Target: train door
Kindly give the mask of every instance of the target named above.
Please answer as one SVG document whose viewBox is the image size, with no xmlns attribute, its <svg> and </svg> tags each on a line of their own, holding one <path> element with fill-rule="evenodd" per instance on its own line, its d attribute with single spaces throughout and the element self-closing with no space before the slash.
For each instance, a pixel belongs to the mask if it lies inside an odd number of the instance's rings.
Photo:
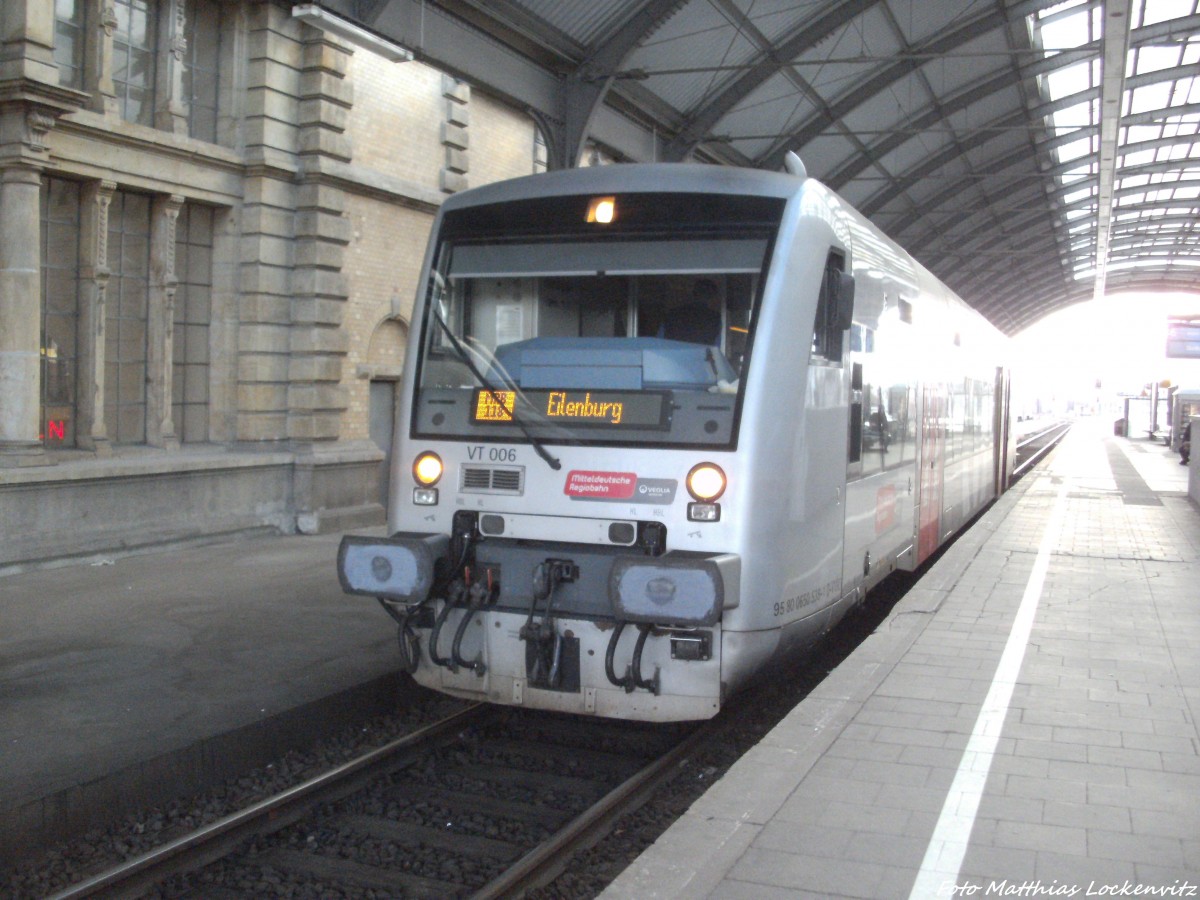
<svg viewBox="0 0 1200 900">
<path fill-rule="evenodd" d="M 997 497 L 1008 489 L 1013 466 L 1013 454 L 1010 447 L 1011 437 L 1011 421 L 1009 415 L 1009 408 L 1011 393 L 1011 381 L 1009 372 L 1003 367 L 997 367 L 995 379 L 995 392 L 993 412 L 993 450 L 994 493 Z"/>
<path fill-rule="evenodd" d="M 917 565 L 928 558 L 939 546 L 940 528 L 944 488 L 945 428 L 948 398 L 946 387 L 940 383 L 924 382 L 921 389 L 921 436 L 920 473 L 918 481 L 918 512 Z"/>
<path fill-rule="evenodd" d="M 863 559 L 871 537 L 866 530 L 866 498 L 870 489 L 863 477 L 864 419 L 864 362 L 856 360 L 851 363 L 849 385 L 849 427 L 845 492 L 843 503 L 844 515 L 842 549 L 842 592 L 846 593 L 861 582 L 865 576 Z M 852 335 L 851 352 L 860 352 L 862 348 L 857 346 Z"/>
</svg>

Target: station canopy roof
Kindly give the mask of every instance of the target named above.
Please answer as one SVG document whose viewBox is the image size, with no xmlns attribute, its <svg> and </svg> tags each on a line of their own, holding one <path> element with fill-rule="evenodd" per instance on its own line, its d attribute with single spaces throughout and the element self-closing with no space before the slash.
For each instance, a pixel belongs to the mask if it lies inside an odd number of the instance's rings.
<svg viewBox="0 0 1200 900">
<path fill-rule="evenodd" d="M 553 168 L 574 165 L 593 147 L 620 161 L 693 161 L 779 169 L 789 149 L 801 156 L 809 174 L 830 185 L 1001 329 L 1014 334 L 1053 310 L 1119 290 L 1200 292 L 1200 138 L 1200 0 L 1024 0 L 497 0 L 325 0 L 306 9 L 352 21 L 383 41 L 529 111 L 541 126 Z"/>
</svg>

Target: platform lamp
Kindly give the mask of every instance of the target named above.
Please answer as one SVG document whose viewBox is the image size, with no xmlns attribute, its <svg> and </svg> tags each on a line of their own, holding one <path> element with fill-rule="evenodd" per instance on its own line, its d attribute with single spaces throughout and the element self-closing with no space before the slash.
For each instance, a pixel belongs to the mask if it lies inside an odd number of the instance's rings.
<svg viewBox="0 0 1200 900">
<path fill-rule="evenodd" d="M 392 62 L 405 62 L 414 60 L 414 53 L 389 39 L 330 11 L 315 3 L 295 5 L 292 10 L 292 17 L 343 39 L 356 46 L 370 50 Z"/>
</svg>

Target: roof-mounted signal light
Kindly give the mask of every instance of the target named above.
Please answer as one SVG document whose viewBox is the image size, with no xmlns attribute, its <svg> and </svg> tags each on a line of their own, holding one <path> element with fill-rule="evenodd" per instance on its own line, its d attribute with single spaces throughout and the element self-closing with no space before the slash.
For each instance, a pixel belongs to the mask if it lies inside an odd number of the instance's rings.
<svg viewBox="0 0 1200 900">
<path fill-rule="evenodd" d="M 616 219 L 616 202 L 615 197 L 599 197 L 592 200 L 589 205 L 586 219 L 587 223 L 610 224 Z"/>
</svg>

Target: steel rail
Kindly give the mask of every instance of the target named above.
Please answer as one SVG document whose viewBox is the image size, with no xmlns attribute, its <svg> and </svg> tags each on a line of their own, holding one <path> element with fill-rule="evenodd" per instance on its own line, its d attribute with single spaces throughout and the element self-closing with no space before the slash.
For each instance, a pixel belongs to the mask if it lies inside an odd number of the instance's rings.
<svg viewBox="0 0 1200 900">
<path fill-rule="evenodd" d="M 1046 441 L 1044 445 L 1031 454 L 1029 458 L 1014 466 L 1012 479 L 1016 480 L 1022 476 L 1054 448 L 1071 427 L 1070 422 L 1059 422 L 1054 425 L 1035 434 L 1018 441 L 1016 450 L 1019 454 L 1024 448 L 1040 439 L 1057 431 L 1059 433 L 1052 438 Z"/>
<path fill-rule="evenodd" d="M 547 883 L 569 862 L 571 855 L 602 837 L 617 819 L 634 811 L 646 802 L 654 790 L 673 774 L 671 770 L 721 727 L 715 719 L 698 726 L 686 739 L 626 780 L 570 822 L 566 826 L 518 860 L 501 875 L 482 887 L 472 895 L 472 900 L 495 900 L 499 898 L 517 896 L 522 892 Z"/>
<path fill-rule="evenodd" d="M 1070 422 L 1065 422 L 1060 420 L 1046 428 L 1031 434 L 1025 435 L 1018 439 L 1017 446 L 1018 451 L 1029 444 L 1034 442 L 1041 438 L 1058 430 L 1062 430 L 1064 434 L 1070 427 Z"/>
<path fill-rule="evenodd" d="M 99 895 L 132 896 L 174 874 L 195 869 L 225 855 L 233 845 L 264 829 L 266 821 L 274 831 L 294 821 L 311 805 L 326 798 L 323 794 L 340 785 L 348 791 L 354 789 L 348 782 L 372 777 L 392 763 L 398 753 L 441 736 L 453 729 L 475 721 L 495 709 L 484 704 L 475 704 L 442 720 L 424 727 L 286 790 L 149 851 L 53 895 L 49 900 L 72 900 Z"/>
</svg>

